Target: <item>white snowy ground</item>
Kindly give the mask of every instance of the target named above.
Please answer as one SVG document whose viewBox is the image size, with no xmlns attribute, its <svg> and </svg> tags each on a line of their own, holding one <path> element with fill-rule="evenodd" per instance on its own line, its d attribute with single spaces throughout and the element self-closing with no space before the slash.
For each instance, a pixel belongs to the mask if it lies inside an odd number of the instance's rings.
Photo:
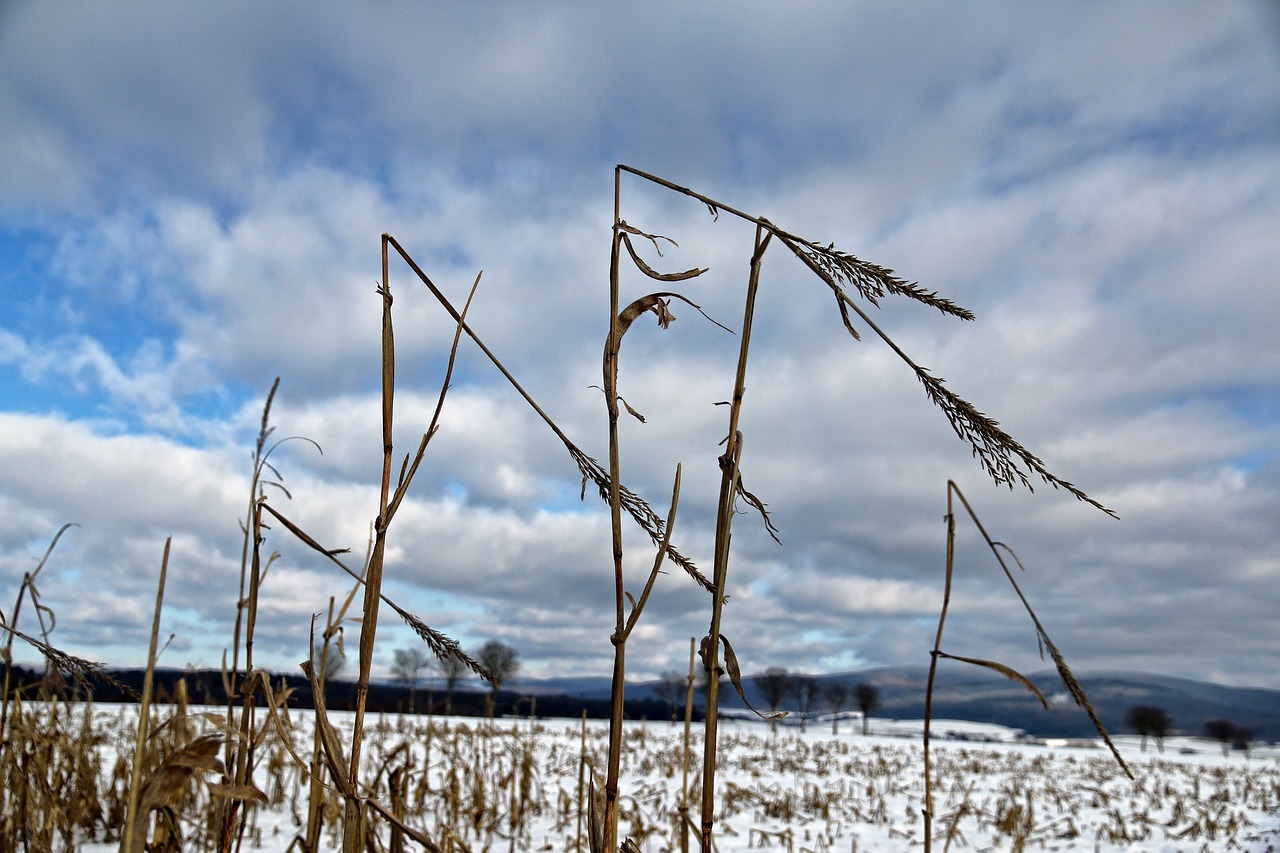
<svg viewBox="0 0 1280 853">
<path fill-rule="evenodd" d="M 1143 754 L 1135 738 L 1115 739 L 1136 780 L 1127 780 L 1108 751 L 1095 741 L 1020 743 L 1003 727 L 936 720 L 933 731 L 967 739 L 935 740 L 931 749 L 935 771 L 934 850 L 1157 851 L 1280 851 L 1280 749 L 1273 747 L 1223 756 L 1217 744 L 1198 739 L 1170 738 L 1160 754 L 1153 745 Z M 921 722 L 872 720 L 866 737 L 858 720 L 842 720 L 835 736 L 829 718 L 810 721 L 804 734 L 792 724 L 771 733 L 767 723 L 734 719 L 722 721 L 717 790 L 716 847 L 724 853 L 762 848 L 783 851 L 902 851 L 923 848 Z M 566 720 L 501 720 L 495 736 L 479 737 L 475 718 L 435 718 L 428 738 L 426 717 L 370 717 L 369 777 L 386 776 L 386 754 L 400 747 L 395 763 L 409 767 L 410 823 L 438 842 L 445 836 L 438 820 L 454 820 L 458 850 L 578 850 L 578 794 L 584 742 L 581 722 Z M 636 839 L 647 853 L 681 849 L 676 829 L 682 774 L 683 724 L 629 722 L 622 772 L 622 832 Z M 289 768 L 257 783 L 279 803 L 259 808 L 248 849 L 282 853 L 300 831 L 296 811 L 305 812 L 305 782 Z M 594 721 L 587 725 L 585 765 L 602 772 L 605 749 L 605 725 Z M 311 714 L 293 710 L 294 741 L 300 754 L 309 755 Z M 450 790 L 476 812 L 472 822 L 439 805 Z M 530 817 L 514 833 L 504 812 L 514 808 Z M 700 728 L 694 726 L 694 780 L 701 762 Z M 89 842 L 80 848 L 88 853 L 114 851 L 118 845 Z M 350 715 L 333 714 L 335 725 L 350 727 Z M 335 850 L 338 838 L 330 831 L 323 841 Z M 695 797 L 691 813 L 697 822 L 700 808 Z"/>
</svg>

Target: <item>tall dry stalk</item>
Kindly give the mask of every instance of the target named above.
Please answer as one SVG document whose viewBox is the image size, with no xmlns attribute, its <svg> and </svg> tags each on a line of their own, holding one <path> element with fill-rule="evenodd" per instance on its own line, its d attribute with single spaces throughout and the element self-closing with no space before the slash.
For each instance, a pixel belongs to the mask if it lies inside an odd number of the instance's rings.
<svg viewBox="0 0 1280 853">
<path fill-rule="evenodd" d="M 982 468 L 999 484 L 1032 486 L 1034 476 L 1110 513 L 1074 486 L 1050 473 L 1039 460 L 987 417 L 910 359 L 867 315 L 850 293 L 874 307 L 887 295 L 906 296 L 954 317 L 973 319 L 968 311 L 895 275 L 891 271 L 782 230 L 763 217 L 753 217 L 696 192 L 621 164 L 615 171 L 615 222 L 612 236 L 610 322 L 604 360 L 604 392 L 610 416 L 610 457 L 607 469 L 578 448 L 512 376 L 440 290 L 391 236 L 383 234 L 382 249 L 383 455 L 379 508 L 366 577 L 355 734 L 342 788 L 357 792 L 363 719 L 379 602 L 388 602 L 380 588 L 387 530 L 436 426 L 426 432 L 411 463 L 407 457 L 393 491 L 391 481 L 395 364 L 388 263 L 390 248 L 395 250 L 457 323 L 452 361 L 461 334 L 473 341 L 564 444 L 583 477 L 583 493 L 589 480 L 610 507 L 615 586 L 615 623 L 611 641 L 615 648 L 613 729 L 620 729 L 626 639 L 664 558 L 677 564 L 712 595 L 711 626 L 703 645 L 703 665 L 710 680 L 707 749 L 704 756 L 703 849 L 710 850 L 710 818 L 714 805 L 715 714 L 720 674 L 729 674 L 741 692 L 737 661 L 721 630 L 721 614 L 727 587 L 732 515 L 740 498 L 758 511 L 771 535 L 774 531 L 763 503 L 743 487 L 741 473 L 743 437 L 738 427 L 753 312 L 764 250 L 775 237 L 831 289 L 841 321 L 851 336 L 860 340 L 854 317 L 873 331 L 911 367 L 929 399 L 943 410 L 957 435 L 970 444 Z M 616 383 L 618 350 L 629 325 L 645 313 L 654 313 L 664 328 L 673 319 L 667 307 L 673 299 L 693 304 L 676 292 L 653 292 L 622 308 L 618 295 L 619 262 L 624 248 L 644 275 L 663 282 L 681 281 L 700 275 L 704 270 L 665 274 L 654 271 L 637 255 L 630 237 L 658 240 L 622 221 L 618 189 L 624 172 L 701 201 L 717 219 L 722 212 L 753 223 L 756 228 L 738 366 L 725 452 L 721 457 L 721 488 L 717 511 L 714 578 L 710 581 L 671 543 L 672 514 L 665 519 L 622 483 L 617 427 L 622 402 Z M 622 515 L 627 514 L 640 526 L 659 550 L 640 602 L 632 600 L 622 580 Z M 602 839 L 605 850 L 617 847 L 617 763 L 611 760 L 606 780 Z M 397 612 L 440 654 L 461 656 L 457 646 L 396 607 Z M 353 850 L 363 835 L 363 813 L 350 794 L 343 849 Z M 262 499 L 256 505 L 283 523 L 295 535 L 352 574 L 335 556 Z"/>
<path fill-rule="evenodd" d="M 696 638 L 691 636 L 685 696 L 683 743 L 681 754 L 682 775 L 680 804 L 678 810 L 678 815 L 681 853 L 688 853 L 689 845 L 689 830 L 692 825 L 689 804 L 689 773 L 691 758 L 691 736 L 693 705 L 696 679 L 695 671 L 696 653 Z"/>
<path fill-rule="evenodd" d="M 262 547 L 265 541 L 262 515 L 269 486 L 290 498 L 282 476 L 269 459 L 276 450 L 287 442 L 304 441 L 323 452 L 313 440 L 299 436 L 290 436 L 271 442 L 276 428 L 270 424 L 271 409 L 281 381 L 276 376 L 265 400 L 252 460 L 248 505 L 242 526 L 243 544 L 230 667 L 223 655 L 223 676 L 227 707 L 225 722 L 224 764 L 232 786 L 241 791 L 253 788 L 253 736 L 256 713 L 255 691 L 246 687 L 254 672 L 253 649 L 260 593 L 267 572 L 279 553 L 263 556 Z M 242 798 L 226 798 L 223 802 L 218 845 L 219 853 L 228 853 L 239 845 L 245 830 L 245 811 Z"/>
<path fill-rule="evenodd" d="M 700 836 L 702 850 L 710 853 L 713 843 L 712 839 L 715 801 L 716 742 L 718 726 L 718 700 L 720 676 L 724 670 L 720 665 L 721 619 L 726 594 L 732 522 L 738 497 L 743 493 L 740 471 L 743 437 L 738 426 L 745 392 L 745 379 L 756 298 L 758 293 L 763 256 L 772 236 L 761 226 L 757 226 L 744 311 L 737 371 L 730 406 L 726 451 L 720 458 L 721 480 L 716 522 L 711 623 L 703 643 L 702 656 L 707 675 L 707 686 Z"/>
<path fill-rule="evenodd" d="M 322 809 L 324 801 L 324 786 L 323 782 L 324 766 L 322 758 L 321 730 L 318 725 L 313 727 L 313 738 L 307 818 L 305 829 L 306 850 L 318 850 L 320 833 L 322 829 Z M 360 586 L 362 580 L 357 580 L 340 609 L 335 614 L 335 598 L 330 596 L 328 618 L 321 639 L 318 685 L 321 691 L 325 691 L 330 671 L 330 654 L 343 654 L 340 645 L 335 651 L 333 637 L 340 636 L 341 626 Z M 316 656 L 313 649 L 312 660 Z"/>
<path fill-rule="evenodd" d="M 34 609 L 39 623 L 42 640 L 47 646 L 52 627 L 53 611 L 40 602 L 40 596 L 35 581 L 48 562 L 56 546 L 63 535 L 69 528 L 80 526 L 75 523 L 66 523 L 57 531 L 35 569 L 24 574 L 15 603 L 7 620 L 0 612 L 0 627 L 7 628 L 3 646 L 0 650 L 0 658 L 3 662 L 3 692 L 0 698 L 0 735 L 6 731 L 10 705 L 12 652 L 19 616 L 24 599 L 29 598 Z M 0 743 L 0 750 L 5 749 L 7 741 Z M 46 673 L 52 664 L 46 662 Z"/>
<path fill-rule="evenodd" d="M 967 442 L 981 467 L 998 484 L 1033 488 L 1033 476 L 1111 515 L 1115 514 L 1076 487 L 1048 471 L 1043 462 L 1000 428 L 996 421 L 950 390 L 945 383 L 912 360 L 868 315 L 849 292 L 874 308 L 888 295 L 905 296 L 956 318 L 972 320 L 972 312 L 900 278 L 891 270 L 867 262 L 835 248 L 788 233 L 763 217 L 753 216 L 683 186 L 622 164 L 615 169 L 615 229 L 611 266 L 611 348 L 606 348 L 606 379 L 608 383 L 610 353 L 616 356 L 619 320 L 635 307 L 654 312 L 664 327 L 671 321 L 666 307 L 671 298 L 684 298 L 674 293 L 652 294 L 619 313 L 616 273 L 621 246 L 625 246 L 642 272 L 663 280 L 678 280 L 700 274 L 701 269 L 665 277 L 652 271 L 636 254 L 627 234 L 638 234 L 656 242 L 656 238 L 627 225 L 621 218 L 617 195 L 622 171 L 701 202 L 717 220 L 724 213 L 756 225 L 737 373 L 724 454 L 720 457 L 721 487 L 718 501 L 710 629 L 703 641 L 702 657 L 708 683 L 706 734 L 703 776 L 702 851 L 710 853 L 715 799 L 714 782 L 719 679 L 727 671 L 741 690 L 732 649 L 720 630 L 731 539 L 730 523 L 739 497 L 760 512 L 770 533 L 774 532 L 763 503 L 741 486 L 742 438 L 737 426 L 749 346 L 752 311 L 759 283 L 761 258 L 771 239 L 776 238 L 831 290 L 843 327 L 856 340 L 861 340 L 853 316 L 870 329 L 909 366 L 925 390 L 927 398 L 942 410 L 958 437 Z M 606 385 L 607 404 L 611 407 L 611 463 L 614 451 L 613 423 L 616 419 L 616 388 Z M 610 491 L 611 506 L 620 500 L 615 484 Z M 620 561 L 619 540 L 615 532 L 615 567 Z M 721 668 L 719 650 L 724 642 L 726 670 Z M 611 465 L 611 484 L 618 482 L 616 465 Z"/>
<path fill-rule="evenodd" d="M 95 680 L 107 683 L 131 698 L 138 694 L 112 677 L 101 663 L 85 660 L 55 647 L 50 639 L 57 622 L 53 609 L 43 602 L 36 582 L 61 538 L 73 524 L 65 524 L 57 531 L 35 569 L 24 574 L 14 606 L 7 616 L 0 611 L 0 630 L 4 635 L 0 653 L 4 669 L 0 714 L 0 849 L 38 849 L 51 846 L 55 825 L 68 840 L 79 826 L 92 823 L 99 799 L 82 784 L 94 775 L 88 761 L 79 757 L 70 759 L 76 768 L 71 774 L 55 765 L 65 751 L 58 735 L 65 735 L 59 722 L 58 701 L 68 678 L 74 693 L 82 691 L 91 696 L 90 686 Z M 13 640 L 21 640 L 42 655 L 46 668 L 39 687 L 39 696 L 47 701 L 47 718 L 42 720 L 26 707 L 12 675 Z M 17 628 L 24 601 L 29 601 L 36 615 L 39 636 L 33 636 Z"/>
<path fill-rule="evenodd" d="M 461 333 L 467 335 L 563 444 L 582 476 L 584 498 L 588 481 L 593 483 L 602 499 L 610 506 L 615 540 L 614 559 L 616 606 L 615 630 L 611 637 L 616 650 L 630 633 L 643 609 L 642 603 L 628 614 L 625 609 L 628 596 L 621 579 L 621 516 L 625 513 L 643 530 L 657 549 L 654 568 L 650 572 L 641 601 L 646 597 L 664 561 L 670 561 L 686 572 L 703 588 L 711 590 L 711 582 L 701 574 L 696 565 L 672 544 L 670 526 L 673 514 L 664 519 L 643 499 L 622 483 L 612 440 L 609 471 L 580 449 L 523 387 L 467 322 L 463 312 L 459 312 L 430 278 L 393 237 L 384 234 L 384 245 L 394 249 L 456 322 Z M 665 300 L 682 297 L 668 292 L 648 295 L 620 311 L 615 311 L 605 349 L 605 375 L 606 398 L 611 400 L 611 424 L 616 428 L 618 413 L 616 392 L 616 356 L 622 337 L 632 322 L 648 310 L 661 314 Z M 611 765 L 616 768 L 621 735 L 622 702 L 620 697 L 612 714 L 617 744 L 611 748 Z M 611 275 L 616 282 L 616 262 L 620 245 L 631 246 L 627 233 L 640 233 L 622 223 L 615 230 L 615 261 Z M 615 654 L 614 695 L 620 696 L 624 687 L 625 653 Z M 654 273 L 631 251 L 638 265 L 652 277 L 667 281 L 691 277 L 699 271 L 669 275 Z M 601 822 L 607 827 L 615 826 L 616 820 L 612 817 Z M 616 769 L 612 788 L 616 802 Z M 672 510 L 677 502 L 673 489 Z"/>
<path fill-rule="evenodd" d="M 613 850 L 617 845 L 620 758 L 623 738 L 622 726 L 625 697 L 625 647 L 664 560 L 670 551 L 670 538 L 679 487 L 679 465 L 673 494 L 671 515 L 660 528 L 662 535 L 653 567 L 639 602 L 635 601 L 625 587 L 623 569 L 623 535 L 622 518 L 624 495 L 620 474 L 621 458 L 618 427 L 622 407 L 639 420 L 645 420 L 623 400 L 618 390 L 619 353 L 623 337 L 637 319 L 647 313 L 654 313 L 661 327 L 667 328 L 674 318 L 667 308 L 672 299 L 678 299 L 700 311 L 698 306 L 679 294 L 669 291 L 649 293 L 620 308 L 619 286 L 621 249 L 625 247 L 636 267 L 649 278 L 665 283 L 691 280 L 708 270 L 699 268 L 673 273 L 660 273 L 643 261 L 632 244 L 631 234 L 657 243 L 660 238 L 636 229 L 621 218 L 620 206 L 621 167 L 615 169 L 614 221 L 610 266 L 610 325 L 603 358 L 603 387 L 608 417 L 609 460 L 608 499 L 610 510 L 616 617 L 615 629 L 610 639 L 615 651 L 611 691 L 608 759 L 606 770 L 602 850 Z M 750 289 L 744 331 L 743 367 L 755 292 Z M 710 587 L 718 601 L 724 597 L 723 577 L 718 575 Z M 731 409 L 731 435 L 735 432 L 741 397 L 739 392 Z M 758 281 L 758 268 L 753 264 L 753 280 Z M 628 599 L 632 605 L 630 614 L 625 610 Z"/>
<path fill-rule="evenodd" d="M 923 738 L 923 766 L 925 791 L 924 826 L 924 845 L 926 853 L 931 850 L 932 841 L 933 799 L 933 779 L 930 747 L 933 695 L 939 659 L 949 659 L 990 669 L 1022 685 L 1048 709 L 1048 702 L 1043 694 L 1029 678 L 1006 665 L 993 661 L 950 654 L 941 649 L 943 631 L 950 606 L 954 570 L 956 525 L 953 498 L 958 499 L 1000 566 L 1002 571 L 1033 623 L 1042 658 L 1047 649 L 1065 686 L 1075 702 L 1087 713 L 1099 734 L 1127 776 L 1133 780 L 1133 775 L 1118 751 L 1080 684 L 1076 680 L 1061 653 L 1049 637 L 1037 615 L 1019 586 L 1002 554 L 1006 551 L 1022 569 L 1021 563 L 1007 545 L 992 539 L 958 486 L 950 479 L 947 483 L 947 529 L 944 592 L 927 679 Z"/>
<path fill-rule="evenodd" d="M 614 552 L 618 555 L 615 568 L 619 581 L 618 592 L 619 596 L 618 621 L 614 632 L 610 639 L 615 651 L 613 673 L 611 681 L 610 734 L 606 765 L 604 825 L 606 830 L 604 850 L 612 850 L 611 840 L 616 842 L 618 818 L 618 803 L 625 692 L 625 651 L 627 642 L 637 623 L 668 553 L 678 503 L 681 469 L 678 464 L 675 476 L 670 511 L 664 527 L 664 537 L 655 556 L 652 568 L 639 599 L 634 599 L 621 585 L 621 551 Z M 632 607 L 628 614 L 622 608 L 623 599 L 630 600 Z M 620 528 L 620 516 L 615 515 L 614 521 Z"/>
<path fill-rule="evenodd" d="M 436 631 L 388 599 L 381 589 L 388 531 L 436 431 L 454 367 L 466 309 L 457 317 L 457 326 L 445 376 L 432 418 L 413 456 L 404 458 L 394 488 L 392 482 L 394 457 L 395 345 L 388 249 L 395 243 L 389 235 L 382 235 L 382 280 L 377 292 L 382 300 L 381 361 L 381 434 L 383 451 L 377 516 L 373 524 L 373 539 L 363 572 L 359 575 L 337 558 L 341 550 L 328 549 L 264 500 L 255 502 L 259 520 L 263 510 L 282 523 L 290 533 L 340 567 L 364 587 L 353 727 L 349 756 L 344 756 L 322 737 L 321 744 L 331 777 L 343 795 L 343 853 L 356 853 L 367 844 L 369 807 L 387 819 L 395 819 L 377 801 L 361 796 L 361 762 L 365 730 L 365 716 L 380 605 L 386 602 L 428 645 L 438 657 L 455 657 L 484 678 L 490 678 L 488 671 L 462 651 L 457 642 Z M 313 691 L 324 691 L 310 659 L 303 664 L 313 682 Z M 323 731 L 329 722 L 318 704 L 317 728 Z M 477 277 L 467 302 L 468 308 L 480 281 Z M 405 827 L 400 828 L 415 838 L 417 834 Z M 341 765 L 341 779 L 332 777 Z M 316 695 L 317 704 L 323 701 L 322 695 Z"/>
<path fill-rule="evenodd" d="M 143 811 L 140 799 L 141 789 L 142 758 L 149 733 L 149 715 L 160 621 L 172 538 L 166 538 L 157 589 L 157 594 L 137 727 L 136 742 L 126 818 L 125 831 L 121 849 L 122 853 L 141 853 L 144 847 L 147 812 Z"/>
<path fill-rule="evenodd" d="M 393 515 L 391 481 L 394 458 L 393 429 L 395 369 L 394 335 L 392 317 L 392 294 L 390 288 L 387 247 L 385 239 L 382 244 L 382 284 L 378 292 L 382 299 L 382 433 L 383 461 L 378 514 L 374 524 L 374 543 L 365 574 L 362 625 L 360 635 L 354 723 L 352 736 L 349 773 L 351 789 L 359 791 L 360 762 L 368 688 L 376 636 L 387 532 Z M 365 813 L 358 798 L 347 797 L 345 805 L 343 853 L 357 853 L 365 843 Z M 430 436 L 424 435 L 420 449 L 424 450 Z"/>
</svg>

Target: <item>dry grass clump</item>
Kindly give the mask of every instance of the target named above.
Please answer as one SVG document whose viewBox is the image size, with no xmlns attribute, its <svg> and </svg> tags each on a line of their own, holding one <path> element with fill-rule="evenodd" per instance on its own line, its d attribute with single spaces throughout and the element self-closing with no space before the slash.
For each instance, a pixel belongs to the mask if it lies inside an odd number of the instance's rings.
<svg viewBox="0 0 1280 853">
<path fill-rule="evenodd" d="M 946 745 L 935 748 L 937 838 L 949 848 L 1092 849 L 1093 844 L 1186 844 L 1191 849 L 1248 849 L 1260 816 L 1273 814 L 1280 797 L 1280 768 L 1268 761 L 1223 768 L 1163 759 L 1144 761 L 1131 783 L 1112 761 L 1094 751 L 1027 753 L 994 746 Z M 585 851 L 590 844 L 582 813 L 591 807 L 591 793 L 579 776 L 602 772 L 608 749 L 608 728 L 519 721 L 497 726 L 394 716 L 365 722 L 365 796 L 384 805 L 389 815 L 372 836 L 375 850 L 512 851 Z M 923 845 L 921 747 L 907 740 L 813 740 L 738 726 L 721 729 L 719 772 L 724 779 L 714 818 L 717 836 L 798 851 L 859 849 L 859 840 L 889 836 L 906 848 Z M 23 833 L 0 840 L 6 850 L 77 850 L 88 841 L 120 845 L 137 709 L 84 703 L 22 708 L 23 727 L 12 731 L 17 754 L 29 756 L 25 776 L 6 766 L 5 788 L 27 798 Z M 226 793 L 217 764 L 217 715 L 176 704 L 161 707 L 144 757 L 144 799 L 151 811 L 148 842 L 151 850 L 219 850 L 218 814 Z M 620 801 L 620 825 L 640 850 L 678 849 L 682 832 L 680 768 L 683 739 L 678 729 L 628 725 L 621 770 L 636 781 Z M 287 743 L 273 726 L 260 742 L 262 799 L 257 799 L 245 832 L 245 850 L 268 840 L 278 849 L 291 839 L 271 836 L 260 816 L 267 807 L 293 817 L 294 826 L 303 827 L 311 796 L 307 777 L 289 755 L 310 739 L 309 715 L 282 715 Z M 293 838 L 293 850 L 340 848 L 344 807 L 330 788 L 321 801 L 321 831 L 314 849 Z M 351 714 L 335 719 L 335 734 L 345 742 L 355 733 Z M 391 817 L 414 832 L 398 831 Z"/>
<path fill-rule="evenodd" d="M 1000 662 L 951 654 L 941 650 L 943 632 L 950 604 L 954 566 L 956 524 L 953 497 L 959 500 L 1001 568 L 1004 575 L 1033 623 L 1041 654 L 1048 652 L 1070 696 L 1087 714 L 1121 770 L 1128 778 L 1133 779 L 1132 773 L 1110 737 L 1093 706 L 1017 583 L 1004 558 L 1005 553 L 1022 569 L 1016 555 L 1007 545 L 992 539 L 955 482 L 947 481 L 947 515 L 946 565 L 943 598 L 930 665 L 926 692 L 923 763 L 926 798 L 924 813 L 926 831 L 925 850 L 932 850 L 931 823 L 934 815 L 932 797 L 934 778 L 931 772 L 930 743 L 933 688 L 939 660 L 952 660 L 990 669 L 1022 685 L 1048 709 L 1048 701 L 1032 681 L 1021 673 Z M 1029 800 L 1024 806 L 1012 802 L 1000 818 L 999 825 L 1007 828 L 1015 848 L 1021 850 L 1026 844 L 1025 830 L 1031 821 L 1032 806 Z"/>
</svg>

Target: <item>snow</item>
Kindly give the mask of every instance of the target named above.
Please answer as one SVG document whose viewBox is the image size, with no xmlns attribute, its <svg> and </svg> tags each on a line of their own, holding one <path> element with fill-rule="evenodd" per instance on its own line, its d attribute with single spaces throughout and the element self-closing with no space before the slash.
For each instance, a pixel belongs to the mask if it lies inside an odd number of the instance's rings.
<svg viewBox="0 0 1280 853">
<path fill-rule="evenodd" d="M 1098 741 L 1029 741 L 1016 730 L 961 721 L 934 720 L 931 759 L 935 774 L 934 849 L 1081 851 L 1172 851 L 1280 849 L 1280 752 L 1273 747 L 1223 756 L 1218 744 L 1193 738 L 1172 739 L 1143 753 L 1135 737 L 1115 739 L 1136 780 L 1127 779 L 1108 750 Z M 722 719 L 716 786 L 715 848 L 725 853 L 763 848 L 784 851 L 899 851 L 924 848 L 922 722 L 872 719 L 865 737 L 859 720 L 840 719 L 836 735 L 829 717 L 779 727 L 740 718 Z M 460 850 L 578 850 L 580 777 L 601 784 L 608 729 L 599 721 L 581 721 L 506 719 L 489 724 L 472 718 L 370 716 L 365 744 L 366 781 L 377 780 L 379 801 L 388 803 L 389 754 L 408 769 L 407 823 L 440 843 L 451 825 Z M 642 851 L 680 850 L 678 822 L 682 775 L 683 723 L 628 721 L 623 754 L 620 833 L 634 838 Z M 292 765 L 268 778 L 264 756 L 256 780 L 276 804 L 257 808 L 244 849 L 283 853 L 305 823 L 307 781 Z M 312 714 L 290 710 L 290 737 L 299 755 L 310 756 Z M 701 729 L 694 725 L 690 780 L 695 787 L 702 761 Z M 115 852 L 119 844 L 94 840 L 82 846 L 87 853 Z M 337 830 L 324 833 L 321 850 L 338 850 Z M 350 732 L 351 714 L 330 715 L 340 730 Z M 98 714 L 128 715 L 129 709 L 103 707 Z M 690 807 L 694 824 L 700 819 L 696 795 Z M 269 754 L 273 729 L 261 755 Z M 525 818 L 513 827 L 513 811 Z"/>
</svg>

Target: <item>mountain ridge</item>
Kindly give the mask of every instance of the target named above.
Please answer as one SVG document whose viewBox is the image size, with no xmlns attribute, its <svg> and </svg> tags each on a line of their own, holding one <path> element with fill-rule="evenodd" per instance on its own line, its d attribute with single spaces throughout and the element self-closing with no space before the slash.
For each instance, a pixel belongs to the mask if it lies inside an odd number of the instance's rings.
<svg viewBox="0 0 1280 853">
<path fill-rule="evenodd" d="M 1125 719 L 1131 707 L 1145 704 L 1165 709 L 1173 719 L 1172 734 L 1203 735 L 1206 722 L 1222 719 L 1252 731 L 1256 738 L 1271 742 L 1280 741 L 1280 689 L 1229 686 L 1182 677 L 1128 670 L 1102 670 L 1074 674 L 1110 734 L 1130 732 Z M 985 670 L 947 666 L 937 670 L 932 716 L 1009 726 L 1040 737 L 1089 737 L 1097 733 L 1085 711 L 1074 704 L 1056 670 L 1044 670 L 1026 675 L 1051 703 L 1047 710 L 1025 687 L 1012 680 Z M 899 719 L 923 718 L 928 666 L 914 665 L 868 669 L 812 676 L 820 685 L 836 681 L 872 683 L 880 692 L 880 703 L 871 716 Z M 610 686 L 608 677 L 525 680 L 514 681 L 511 688 L 529 693 L 562 692 L 583 698 L 608 699 Z M 769 709 L 752 676 L 746 676 L 743 685 L 748 700 L 759 710 Z M 628 696 L 658 695 L 659 680 L 628 682 Z M 735 691 L 725 685 L 719 702 L 723 708 L 744 708 Z M 779 706 L 795 712 L 793 700 Z M 851 697 L 848 707 L 856 708 Z"/>
<path fill-rule="evenodd" d="M 1203 736 L 1208 722 L 1227 719 L 1237 728 L 1250 730 L 1256 740 L 1280 743 L 1280 690 L 1222 685 L 1183 677 L 1124 670 L 1102 670 L 1074 675 L 1110 734 L 1130 733 L 1126 718 L 1131 707 L 1146 705 L 1164 709 L 1173 719 L 1170 735 Z M 994 724 L 1020 730 L 1033 737 L 1095 738 L 1096 731 L 1086 711 L 1074 704 L 1055 669 L 1027 674 L 1050 703 L 1047 709 L 1023 685 L 983 668 L 947 666 L 938 669 L 933 698 L 933 718 Z M 503 686 L 500 712 L 528 713 L 530 698 L 537 697 L 537 711 L 544 716 L 578 716 L 586 709 L 592 717 L 606 716 L 610 689 L 608 676 L 539 679 L 517 678 Z M 812 676 L 819 686 L 842 680 L 851 686 L 863 681 L 878 688 L 879 702 L 870 715 L 881 719 L 918 720 L 924 716 L 928 666 L 911 665 L 875 668 Z M 674 710 L 665 703 L 658 679 L 627 683 L 627 716 L 659 718 L 683 713 L 683 692 Z M 190 678 L 192 701 L 212 701 L 221 691 L 221 674 L 215 671 L 164 670 L 165 683 Z M 384 679 L 371 685 L 382 707 L 407 707 L 411 697 L 405 684 Z M 471 679 L 455 688 L 455 706 L 482 712 L 484 687 Z M 742 684 L 749 702 L 760 711 L 770 710 L 753 676 L 747 676 Z M 141 684 L 141 669 L 112 669 L 105 674 L 136 687 Z M 721 708 L 739 710 L 746 707 L 731 686 L 724 684 L 720 699 Z M 331 686 L 331 707 L 355 688 L 353 684 L 337 675 Z M 440 685 L 426 677 L 415 688 L 420 700 L 443 696 Z M 309 701 L 310 688 L 300 676 L 278 675 L 293 687 L 298 701 Z M 97 685 L 96 694 L 106 701 L 118 701 L 107 684 Z M 789 698 L 778 706 L 797 715 L 796 703 Z M 821 699 L 813 705 L 814 716 L 828 711 Z M 27 681 L 40 682 L 39 670 L 29 671 Z M 857 708 L 851 692 L 845 710 Z"/>
</svg>

